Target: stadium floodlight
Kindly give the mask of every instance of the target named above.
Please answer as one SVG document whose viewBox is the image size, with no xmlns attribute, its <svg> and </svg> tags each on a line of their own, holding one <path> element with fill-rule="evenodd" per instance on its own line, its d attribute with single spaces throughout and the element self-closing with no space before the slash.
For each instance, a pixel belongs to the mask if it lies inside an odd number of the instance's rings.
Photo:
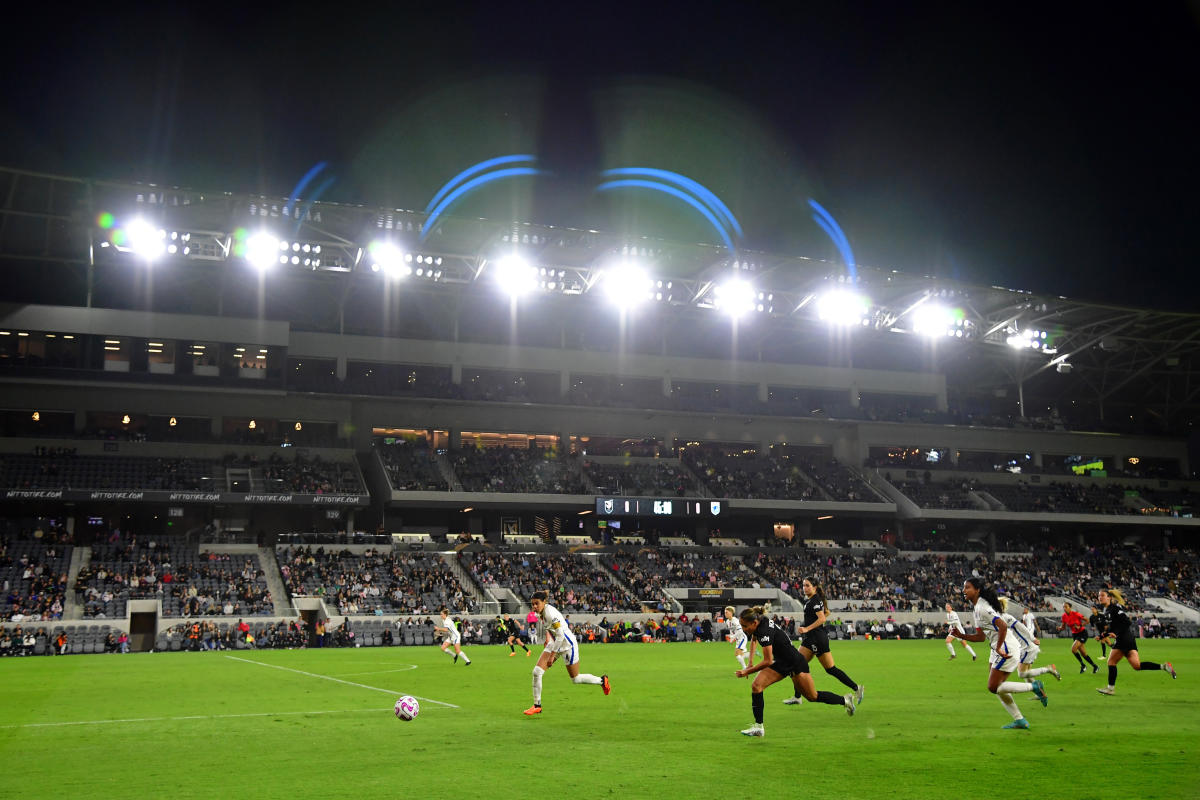
<svg viewBox="0 0 1200 800">
<path fill-rule="evenodd" d="M 395 244 L 384 240 L 376 240 L 367 247 L 371 260 L 371 269 L 376 272 L 381 270 L 390 277 L 399 279 L 412 275 L 412 267 L 408 264 L 411 260 L 411 254 L 407 254 Z"/>
<path fill-rule="evenodd" d="M 631 308 L 652 297 L 653 282 L 644 269 L 634 263 L 622 262 L 604 270 L 601 280 L 605 296 L 616 306 L 623 309 Z"/>
<path fill-rule="evenodd" d="M 164 240 L 166 236 L 165 230 L 157 229 L 143 218 L 139 217 L 132 220 L 128 225 L 124 226 L 128 249 L 148 262 L 152 262 L 165 253 L 166 249 Z"/>
<path fill-rule="evenodd" d="M 1052 347 L 1048 339 L 1048 331 L 1033 329 L 1011 332 L 1006 339 L 1006 343 L 1015 349 L 1030 349 L 1050 354 L 1056 353 L 1057 349 Z"/>
<path fill-rule="evenodd" d="M 521 256 L 513 254 L 500 258 L 496 263 L 495 278 L 498 286 L 509 295 L 514 297 L 531 292 L 538 287 L 538 274 L 536 268 L 531 265 Z"/>
<path fill-rule="evenodd" d="M 869 302 L 863 295 L 843 290 L 834 290 L 824 295 L 818 299 L 816 305 L 818 317 L 832 325 L 841 326 L 864 325 L 869 324 Z"/>
<path fill-rule="evenodd" d="M 280 259 L 280 241 L 266 232 L 260 232 L 251 236 L 246 240 L 245 257 L 248 263 L 261 271 L 265 271 L 273 266 Z"/>
<path fill-rule="evenodd" d="M 753 286 L 747 281 L 738 278 L 734 278 L 715 287 L 714 306 L 723 312 L 734 318 L 740 317 L 755 309 L 757 301 L 757 295 Z"/>
<path fill-rule="evenodd" d="M 930 338 L 962 336 L 962 326 L 965 315 L 961 309 L 954 309 L 938 304 L 931 304 L 927 303 L 913 310 L 911 328 L 913 332 Z"/>
</svg>

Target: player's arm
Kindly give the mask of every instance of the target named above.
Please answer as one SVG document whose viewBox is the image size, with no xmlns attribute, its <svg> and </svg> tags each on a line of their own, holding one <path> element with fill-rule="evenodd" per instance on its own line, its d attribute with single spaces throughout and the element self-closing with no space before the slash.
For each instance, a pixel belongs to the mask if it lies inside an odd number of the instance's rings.
<svg viewBox="0 0 1200 800">
<path fill-rule="evenodd" d="M 975 642 L 981 642 L 986 640 L 986 636 L 980 629 L 971 634 L 967 634 L 962 627 L 952 627 L 949 632 L 951 636 L 968 641 Z"/>
<path fill-rule="evenodd" d="M 748 664 L 753 665 L 754 663 L 754 657 L 757 641 L 754 637 L 748 637 L 749 642 L 748 655 Z"/>
<path fill-rule="evenodd" d="M 823 607 L 817 612 L 817 617 L 814 623 L 806 628 L 804 627 L 799 628 L 799 632 L 803 634 L 811 631 L 818 627 L 821 627 L 824 623 L 827 617 L 826 613 Z"/>
<path fill-rule="evenodd" d="M 773 664 L 772 645 L 763 645 L 763 658 L 759 663 L 744 669 L 738 670 L 736 673 L 737 677 L 746 677 L 763 669 Z"/>
</svg>

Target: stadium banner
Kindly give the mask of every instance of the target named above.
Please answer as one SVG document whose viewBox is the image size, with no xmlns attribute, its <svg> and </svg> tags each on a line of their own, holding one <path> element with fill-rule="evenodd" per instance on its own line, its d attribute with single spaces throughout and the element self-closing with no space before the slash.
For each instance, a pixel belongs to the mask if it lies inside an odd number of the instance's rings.
<svg viewBox="0 0 1200 800">
<path fill-rule="evenodd" d="M 687 590 L 688 600 L 706 600 L 733 601 L 735 597 L 733 589 L 717 588 L 693 588 Z"/>
<path fill-rule="evenodd" d="M 268 505 L 358 507 L 369 505 L 369 496 L 357 494 L 315 494 L 184 491 L 94 490 L 49 489 L 40 490 L 5 489 L 2 498 L 9 501 L 42 499 L 72 501 L 171 503 L 199 503 Z"/>
</svg>

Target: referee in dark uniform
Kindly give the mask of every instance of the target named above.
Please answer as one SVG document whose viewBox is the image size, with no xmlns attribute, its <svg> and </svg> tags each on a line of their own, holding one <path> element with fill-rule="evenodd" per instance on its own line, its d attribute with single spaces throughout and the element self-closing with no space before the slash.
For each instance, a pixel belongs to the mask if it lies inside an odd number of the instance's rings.
<svg viewBox="0 0 1200 800">
<path fill-rule="evenodd" d="M 809 701 L 845 707 L 848 715 L 853 715 L 855 711 L 854 695 L 840 697 L 832 692 L 816 690 L 806 661 L 793 645 L 785 632 L 770 620 L 762 606 L 744 609 L 739 616 L 743 631 L 757 642 L 762 651 L 762 658 L 756 665 L 735 672 L 737 677 L 746 677 L 755 674 L 752 686 L 752 708 L 755 724 L 741 732 L 746 736 L 764 737 L 763 719 L 764 705 L 763 692 L 766 687 L 790 676 L 795 687 Z"/>
<path fill-rule="evenodd" d="M 1115 589 L 1100 590 L 1098 600 L 1103 610 L 1103 618 L 1106 631 L 1105 635 L 1111 646 L 1111 652 L 1108 659 L 1108 686 L 1096 689 L 1100 694 L 1113 696 L 1117 675 L 1117 666 L 1122 657 L 1127 660 L 1135 671 L 1150 670 L 1164 670 L 1175 680 L 1176 673 L 1171 662 L 1156 663 L 1141 660 L 1138 651 L 1132 623 L 1123 607 L 1124 599 L 1120 591 Z"/>
</svg>

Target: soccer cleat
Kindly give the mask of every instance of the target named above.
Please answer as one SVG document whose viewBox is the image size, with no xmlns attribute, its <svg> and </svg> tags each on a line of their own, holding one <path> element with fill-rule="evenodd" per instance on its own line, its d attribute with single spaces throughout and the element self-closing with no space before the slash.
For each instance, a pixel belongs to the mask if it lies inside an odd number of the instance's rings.
<svg viewBox="0 0 1200 800">
<path fill-rule="evenodd" d="M 1169 673 L 1172 679 L 1176 679 L 1177 675 L 1175 670 L 1171 662 L 1165 662 L 1162 667 L 1163 670 Z"/>
<path fill-rule="evenodd" d="M 803 698 L 799 697 L 790 697 L 783 700 L 783 704 L 790 705 L 799 705 L 803 703 Z"/>
<path fill-rule="evenodd" d="M 510 652 L 509 657 L 513 657 L 515 656 L 515 652 Z"/>
<path fill-rule="evenodd" d="M 1053 663 L 1049 667 L 1050 673 L 1054 676 L 1056 680 L 1061 681 L 1061 674 Z"/>
<path fill-rule="evenodd" d="M 465 662 L 465 666 L 469 666 L 473 663 L 469 660 Z"/>
<path fill-rule="evenodd" d="M 856 704 L 861 704 L 863 700 L 864 692 L 864 687 L 862 684 L 858 684 L 854 694 L 855 696 Z"/>
<path fill-rule="evenodd" d="M 526 657 L 530 657 L 531 655 L 531 651 L 527 649 L 525 653 Z"/>
<path fill-rule="evenodd" d="M 1115 694 L 1113 687 L 1105 686 L 1107 687 L 1101 687 L 1097 689 L 1098 693 L 1106 695 L 1111 696 Z"/>
<path fill-rule="evenodd" d="M 604 695 L 609 695 L 611 690 L 611 684 L 609 679 L 606 674 L 601 676 L 601 684 Z"/>
<path fill-rule="evenodd" d="M 1033 693 L 1045 708 L 1048 704 L 1048 697 L 1045 692 L 1043 682 L 1040 680 L 1034 679 L 1031 684 Z"/>
<path fill-rule="evenodd" d="M 1086 671 L 1086 667 L 1082 665 L 1081 666 L 1079 672 L 1080 674 L 1084 674 Z"/>
<path fill-rule="evenodd" d="M 977 660 L 977 656 L 976 655 L 972 655 L 972 661 L 976 661 Z"/>
<path fill-rule="evenodd" d="M 954 660 L 958 657 L 954 654 L 952 654 L 949 656 L 949 660 Z"/>
<path fill-rule="evenodd" d="M 542 713 L 542 707 L 539 705 L 535 705 L 523 711 L 523 715 L 532 716 L 537 715 Z"/>
<path fill-rule="evenodd" d="M 1093 664 L 1093 668 L 1092 670 L 1093 674 L 1094 674 L 1098 673 L 1099 669 L 1097 665 Z"/>
<path fill-rule="evenodd" d="M 764 730 L 762 724 L 755 724 L 750 727 L 741 731 L 742 734 L 746 736 L 759 737 L 764 737 Z"/>
<path fill-rule="evenodd" d="M 457 663 L 458 659 L 458 654 L 453 655 L 453 659 L 452 663 Z"/>
<path fill-rule="evenodd" d="M 1001 727 L 1004 729 L 1017 729 L 1026 730 L 1030 728 L 1028 721 L 1023 718 L 1021 718 Z"/>
<path fill-rule="evenodd" d="M 854 716 L 856 709 L 856 707 L 853 694 L 846 694 L 843 698 L 846 711 L 848 716 Z"/>
</svg>

